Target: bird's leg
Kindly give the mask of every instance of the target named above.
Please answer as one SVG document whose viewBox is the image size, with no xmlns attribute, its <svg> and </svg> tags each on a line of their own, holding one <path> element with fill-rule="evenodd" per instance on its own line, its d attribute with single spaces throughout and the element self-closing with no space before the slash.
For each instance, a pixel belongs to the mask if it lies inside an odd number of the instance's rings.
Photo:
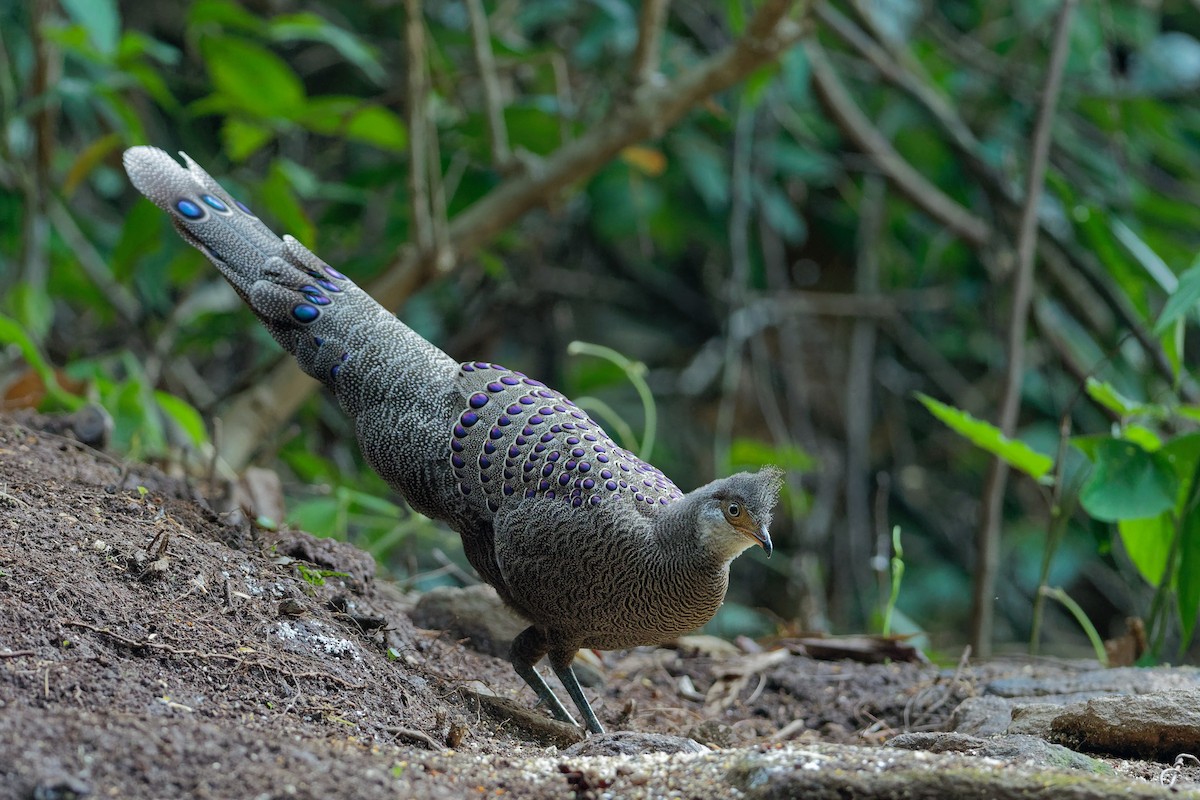
<svg viewBox="0 0 1200 800">
<path fill-rule="evenodd" d="M 605 732 L 603 727 L 597 718 L 573 670 L 571 665 L 578 650 L 558 650 L 550 652 L 550 662 L 553 669 L 583 717 L 588 731 L 595 734 L 601 734 Z"/>
<path fill-rule="evenodd" d="M 518 675 L 535 691 L 541 702 L 545 704 L 556 719 L 574 725 L 578 725 L 539 673 L 533 667 L 549 650 L 544 634 L 534 626 L 530 626 L 515 638 L 510 649 L 510 661 Z"/>
</svg>

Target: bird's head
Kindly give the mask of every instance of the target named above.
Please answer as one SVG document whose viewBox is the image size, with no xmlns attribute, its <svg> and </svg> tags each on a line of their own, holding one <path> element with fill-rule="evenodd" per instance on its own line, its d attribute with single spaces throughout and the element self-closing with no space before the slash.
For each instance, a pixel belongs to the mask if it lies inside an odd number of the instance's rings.
<svg viewBox="0 0 1200 800">
<path fill-rule="evenodd" d="M 783 471 L 775 467 L 765 467 L 756 473 L 739 473 L 713 482 L 692 492 L 698 516 L 697 527 L 701 541 L 707 549 L 724 559 L 731 559 L 750 546 L 760 545 L 769 557 L 773 547 L 769 532 L 772 510 L 777 501 L 783 480 Z"/>
</svg>

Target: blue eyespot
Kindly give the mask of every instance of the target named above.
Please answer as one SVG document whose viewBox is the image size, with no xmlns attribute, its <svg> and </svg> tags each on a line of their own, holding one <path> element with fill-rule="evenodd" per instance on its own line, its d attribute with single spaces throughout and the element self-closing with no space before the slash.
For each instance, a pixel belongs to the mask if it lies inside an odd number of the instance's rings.
<svg viewBox="0 0 1200 800">
<path fill-rule="evenodd" d="M 210 207 L 222 213 L 229 213 L 229 208 L 220 199 L 210 194 L 201 194 L 201 200 Z"/>
<path fill-rule="evenodd" d="M 255 216 L 253 212 L 243 203 L 237 200 L 234 200 L 234 204 L 238 209 L 251 216 Z"/>
<path fill-rule="evenodd" d="M 185 218 L 191 220 L 198 220 L 204 217 L 206 212 L 197 204 L 185 198 L 182 198 L 176 201 L 175 206 L 176 210 Z"/>
<path fill-rule="evenodd" d="M 311 322 L 318 318 L 320 313 L 319 309 L 312 305 L 301 303 L 293 307 L 292 312 L 293 317 L 300 322 L 307 323 Z"/>
</svg>

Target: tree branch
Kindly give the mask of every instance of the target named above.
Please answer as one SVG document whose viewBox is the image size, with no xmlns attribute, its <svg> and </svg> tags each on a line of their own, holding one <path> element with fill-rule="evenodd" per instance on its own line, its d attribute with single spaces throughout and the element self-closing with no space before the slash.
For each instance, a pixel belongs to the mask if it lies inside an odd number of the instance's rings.
<svg viewBox="0 0 1200 800">
<path fill-rule="evenodd" d="M 408 94 L 406 111 L 409 141 L 409 170 L 408 181 L 412 240 L 421 251 L 431 250 L 434 242 L 427 178 L 429 121 L 427 116 L 429 95 L 424 29 L 420 0 L 405 0 L 405 33 L 407 56 L 407 84 Z"/>
<path fill-rule="evenodd" d="M 632 61 L 631 80 L 634 90 L 652 81 L 658 73 L 660 40 L 666 17 L 666 11 L 669 0 L 642 0 L 639 15 L 639 34 Z"/>
<path fill-rule="evenodd" d="M 489 137 L 493 167 L 503 172 L 510 168 L 512 160 L 506 125 L 503 115 L 503 103 L 491 40 L 489 25 L 481 0 L 467 0 L 466 4 L 469 12 L 475 61 L 480 75 L 485 114 Z"/>
<path fill-rule="evenodd" d="M 824 50 L 814 37 L 803 42 L 811 66 L 813 82 L 819 96 L 841 129 L 878 166 L 880 170 L 908 200 L 973 247 L 981 247 L 991 237 L 991 229 L 986 221 L 972 214 L 927 180 L 902 157 L 859 109 L 838 77 Z"/>
<path fill-rule="evenodd" d="M 1018 417 L 1024 365 L 1025 341 L 1034 282 L 1034 263 L 1038 241 L 1039 221 L 1038 209 L 1052 137 L 1052 128 L 1070 41 L 1070 25 L 1076 0 L 1063 0 L 1055 25 L 1054 40 L 1034 133 L 1032 151 L 1026 182 L 1026 194 L 1019 221 L 1017 244 L 1017 262 L 1008 335 L 1008 360 L 1003 380 L 998 423 L 1002 432 L 1010 438 L 1014 433 Z M 985 658 L 990 654 L 994 617 L 993 603 L 998 562 L 1001 518 L 1008 471 L 1007 463 L 996 457 L 991 464 L 985 484 L 978 535 L 972 618 L 972 647 L 978 657 Z"/>
<path fill-rule="evenodd" d="M 755 70 L 778 59 L 808 31 L 809 0 L 767 0 L 757 9 L 741 39 L 660 87 L 648 86 L 579 138 L 564 145 L 528 173 L 512 176 L 449 222 L 448 241 L 460 260 L 469 257 L 528 211 L 545 203 L 569 188 L 589 178 L 627 146 L 646 139 L 660 136 L 703 100 L 738 83 Z M 269 439 L 316 388 L 317 383 L 303 374 L 291 359 L 285 359 L 253 387 L 235 398 L 222 418 L 225 434 L 220 455 L 236 470 L 245 466 L 261 441 Z M 398 253 L 383 276 L 366 288 L 384 306 L 395 309 L 436 274 L 434 253 L 429 249 L 411 245 Z"/>
</svg>

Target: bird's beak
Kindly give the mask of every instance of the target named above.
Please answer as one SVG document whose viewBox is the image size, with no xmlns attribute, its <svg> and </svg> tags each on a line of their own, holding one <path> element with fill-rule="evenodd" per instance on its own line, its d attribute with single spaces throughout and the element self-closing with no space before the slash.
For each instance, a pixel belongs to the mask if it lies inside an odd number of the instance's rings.
<svg viewBox="0 0 1200 800">
<path fill-rule="evenodd" d="M 750 536 L 764 551 L 768 559 L 771 555 L 773 550 L 772 542 L 768 530 L 765 526 L 759 526 Z"/>
</svg>

